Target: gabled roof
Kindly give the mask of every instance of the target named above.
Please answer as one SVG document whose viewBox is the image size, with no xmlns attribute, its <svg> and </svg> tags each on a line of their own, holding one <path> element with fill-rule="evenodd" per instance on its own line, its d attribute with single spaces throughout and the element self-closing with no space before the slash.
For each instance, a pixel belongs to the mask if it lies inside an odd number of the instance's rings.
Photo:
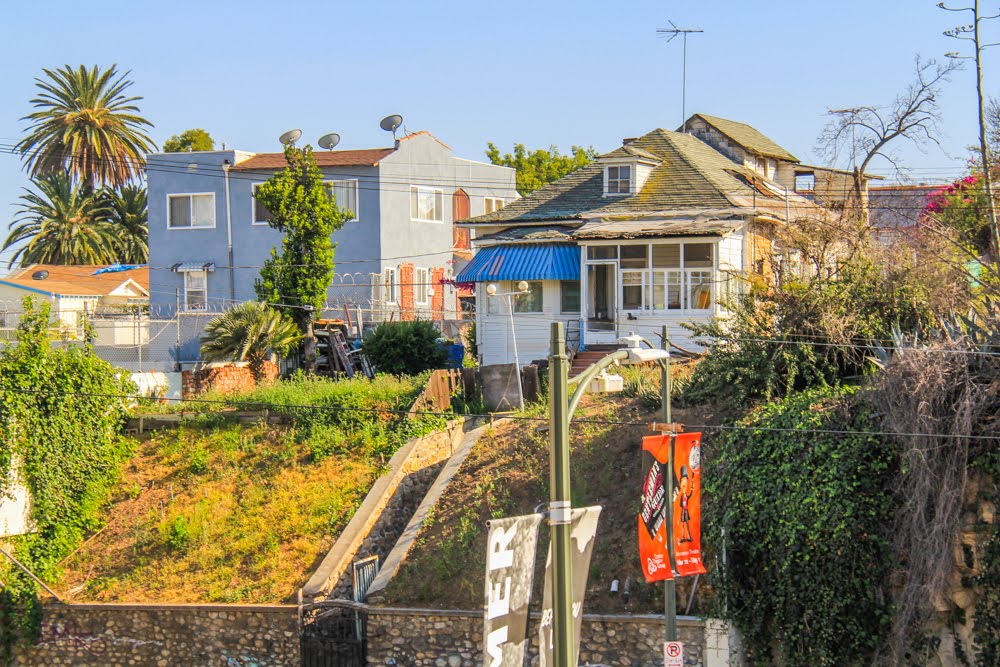
<svg viewBox="0 0 1000 667">
<path fill-rule="evenodd" d="M 868 189 L 869 224 L 876 229 L 898 229 L 912 227 L 920 224 L 927 216 L 926 207 L 932 194 L 948 186 L 948 184 L 926 185 L 901 185 L 876 186 Z"/>
<path fill-rule="evenodd" d="M 695 136 L 661 129 L 657 129 L 631 142 L 624 148 L 654 157 L 660 163 L 654 166 L 639 193 L 623 197 L 603 196 L 603 158 L 623 156 L 618 149 L 556 181 L 494 212 L 463 221 L 471 225 L 527 225 L 605 217 L 639 217 L 654 214 L 665 215 L 702 210 L 711 210 L 730 215 L 766 214 L 782 220 L 786 215 L 786 195 L 783 188 L 766 180 L 761 175 L 734 162 Z M 788 193 L 789 209 L 799 213 L 821 213 L 822 209 L 799 195 Z"/>
<path fill-rule="evenodd" d="M 397 148 L 378 148 L 374 149 L 342 150 L 325 151 L 317 149 L 313 154 L 319 167 L 336 167 L 340 166 L 361 167 L 370 167 L 375 166 L 383 159 L 394 152 Z M 265 170 L 282 169 L 288 166 L 283 153 L 258 153 L 232 167 L 233 170 Z"/>
<path fill-rule="evenodd" d="M 1 284 L 19 288 L 38 293 L 54 296 L 79 296 L 86 297 L 127 296 L 118 291 L 131 287 L 142 296 L 149 297 L 149 270 L 147 266 L 107 271 L 107 266 L 83 265 L 72 266 L 33 264 L 25 268 L 16 269 L 0 281 Z M 36 279 L 32 275 L 42 276 L 40 272 L 47 272 L 44 278 Z"/>
<path fill-rule="evenodd" d="M 691 118 L 699 118 L 736 143 L 752 152 L 765 156 L 792 162 L 800 162 L 795 156 L 753 127 L 747 124 L 704 114 L 694 114 Z"/>
</svg>

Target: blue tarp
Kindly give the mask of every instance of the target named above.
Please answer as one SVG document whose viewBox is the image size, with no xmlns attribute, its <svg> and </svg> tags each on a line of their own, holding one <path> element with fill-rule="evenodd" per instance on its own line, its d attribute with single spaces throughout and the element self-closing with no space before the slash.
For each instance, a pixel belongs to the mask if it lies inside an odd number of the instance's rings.
<svg viewBox="0 0 1000 667">
<path fill-rule="evenodd" d="M 580 247 L 575 245 L 555 244 L 494 245 L 493 246 L 479 249 L 471 260 L 455 279 L 456 283 L 472 283 L 508 280 L 580 280 Z"/>
</svg>

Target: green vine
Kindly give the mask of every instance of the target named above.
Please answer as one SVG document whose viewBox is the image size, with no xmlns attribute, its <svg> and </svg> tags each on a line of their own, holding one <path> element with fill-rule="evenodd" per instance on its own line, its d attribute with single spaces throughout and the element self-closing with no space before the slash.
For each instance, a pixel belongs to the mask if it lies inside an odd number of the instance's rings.
<svg viewBox="0 0 1000 667">
<path fill-rule="evenodd" d="M 727 567 L 714 570 L 722 615 L 734 621 L 744 634 L 752 664 L 819 665 L 851 664 L 870 660 L 890 622 L 888 579 L 891 554 L 887 536 L 894 509 L 890 482 L 895 460 L 891 444 L 862 432 L 875 430 L 868 410 L 853 397 L 854 390 L 825 388 L 799 393 L 755 411 L 742 424 L 750 428 L 730 431 L 720 438 L 712 475 L 706 478 L 706 492 L 714 509 L 708 527 L 708 543 L 725 547 Z"/>
<path fill-rule="evenodd" d="M 976 667 L 985 667 L 1000 664 L 1000 527 L 994 515 L 992 525 L 986 525 L 981 539 L 985 540 L 979 555 L 979 573 L 974 579 L 974 584 L 979 591 L 975 609 L 973 629 L 972 633 L 976 656 L 975 663 Z M 1000 496 L 1000 452 L 992 450 L 977 461 L 977 466 L 990 476 L 993 486 L 983 497 L 984 501 L 993 503 L 994 513 L 997 500 Z"/>
<path fill-rule="evenodd" d="M 0 350 L 0 473 L 0 493 L 9 492 L 11 466 L 16 460 L 21 465 L 20 475 L 31 493 L 34 533 L 9 539 L 17 558 L 43 581 L 56 581 L 61 560 L 81 543 L 86 534 L 99 527 L 101 510 L 118 481 L 121 467 L 131 454 L 131 441 L 120 436 L 128 408 L 121 396 L 134 392 L 134 386 L 118 370 L 95 355 L 90 345 L 53 345 L 48 302 L 37 306 L 27 297 L 16 333 L 16 343 Z M 0 594 L 0 663 L 10 662 L 16 645 L 37 640 L 42 616 L 34 582 L 8 562 L 0 563 L 0 579 L 6 584 Z"/>
</svg>

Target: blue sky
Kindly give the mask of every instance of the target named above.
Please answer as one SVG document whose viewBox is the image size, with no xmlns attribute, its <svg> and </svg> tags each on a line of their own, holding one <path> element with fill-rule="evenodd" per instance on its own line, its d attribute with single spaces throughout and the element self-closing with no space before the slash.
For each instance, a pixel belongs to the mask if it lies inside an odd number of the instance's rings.
<svg viewBox="0 0 1000 667">
<path fill-rule="evenodd" d="M 681 40 L 669 43 L 655 32 L 669 23 L 706 30 L 689 38 L 687 109 L 750 122 L 805 161 L 817 161 L 812 150 L 827 108 L 887 102 L 911 79 L 914 54 L 937 58 L 965 45 L 940 35 L 966 16 L 942 12 L 929 0 L 843 0 L 836 2 L 704 0 L 700 2 L 618 1 L 395 2 L 275 1 L 155 3 L 57 0 L 44 3 L 21 2 L 5 7 L 6 34 L 0 45 L 0 145 L 19 139 L 41 68 L 93 63 L 130 69 L 143 112 L 156 126 L 151 135 L 158 142 L 189 127 L 202 127 L 229 146 L 252 151 L 275 151 L 280 132 L 298 126 L 311 144 L 326 131 L 340 132 L 342 149 L 387 145 L 390 138 L 377 127 L 380 117 L 400 112 L 409 130 L 429 129 L 462 157 L 482 159 L 487 140 L 509 149 L 515 141 L 537 146 L 583 144 L 605 151 L 655 127 L 677 128 L 681 120 Z M 916 181 L 940 180 L 960 173 L 967 146 L 977 139 L 973 68 L 955 75 L 941 97 L 945 147 L 922 153 L 907 147 L 901 152 Z M 0 152 L 0 208 L 7 223 L 26 179 L 15 156 Z M 986 54 L 986 90 L 1000 92 L 1000 47 Z M 1000 41 L 1000 21 L 985 31 L 991 41 Z"/>
</svg>

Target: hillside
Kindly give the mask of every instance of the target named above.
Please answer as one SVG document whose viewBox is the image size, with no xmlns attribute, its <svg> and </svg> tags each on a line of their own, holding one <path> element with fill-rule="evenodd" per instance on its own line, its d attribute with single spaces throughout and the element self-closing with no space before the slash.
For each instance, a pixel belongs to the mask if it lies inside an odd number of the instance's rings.
<svg viewBox="0 0 1000 667">
<path fill-rule="evenodd" d="M 63 576 L 56 586 L 75 601 L 128 602 L 228 602 L 261 603 L 291 601 L 356 511 L 391 455 L 408 438 L 435 427 L 440 420 L 434 416 L 415 420 L 381 410 L 406 410 L 423 384 L 423 378 L 398 379 L 385 376 L 373 381 L 289 380 L 236 399 L 257 406 L 264 404 L 282 423 L 240 424 L 233 412 L 213 403 L 193 404 L 206 411 L 184 420 L 179 427 L 142 436 L 123 475 L 118 494 L 105 513 L 105 526 L 63 562 Z"/>
<path fill-rule="evenodd" d="M 482 607 L 486 544 L 486 522 L 489 518 L 530 513 L 548 499 L 548 435 L 545 421 L 501 421 L 477 443 L 426 522 L 410 556 L 388 588 L 383 603 L 391 605 L 475 610 Z M 585 398 L 571 425 L 573 506 L 602 505 L 585 606 L 588 612 L 663 613 L 662 585 L 645 585 L 639 565 L 635 519 L 641 483 L 641 438 L 649 433 L 644 426 L 609 424 L 599 422 L 646 422 L 655 416 L 636 400 L 605 395 Z M 545 556 L 549 538 L 544 523 L 539 540 L 533 606 L 540 605 Z M 675 420 L 713 424 L 710 413 L 675 409 Z M 610 593 L 611 582 L 617 578 L 623 588 L 626 578 L 631 579 L 631 600 L 626 604 L 621 593 Z M 692 580 L 681 580 L 678 586 L 681 612 L 685 610 Z M 708 588 L 702 580 L 692 613 L 698 612 L 705 604 Z M 703 440 L 708 460 L 711 456 L 711 436 Z"/>
</svg>

